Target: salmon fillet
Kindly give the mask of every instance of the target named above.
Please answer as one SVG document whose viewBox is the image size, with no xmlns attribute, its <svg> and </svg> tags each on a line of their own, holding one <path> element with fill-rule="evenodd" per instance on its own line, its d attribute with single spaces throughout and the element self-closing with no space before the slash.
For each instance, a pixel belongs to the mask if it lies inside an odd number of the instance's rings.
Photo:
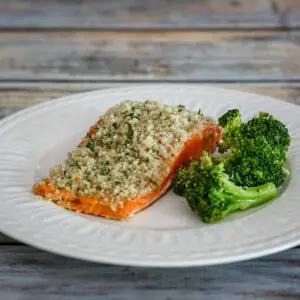
<svg viewBox="0 0 300 300">
<path fill-rule="evenodd" d="M 192 159 L 199 159 L 203 151 L 214 151 L 221 134 L 221 130 L 213 120 L 198 113 L 188 111 L 182 106 L 167 106 L 155 101 L 138 102 L 132 101 L 125 101 L 109 110 L 94 124 L 78 146 L 69 156 L 64 163 L 53 168 L 48 177 L 34 185 L 34 193 L 63 207 L 78 212 L 112 219 L 125 220 L 149 206 L 167 192 L 172 183 L 173 176 L 178 168 Z"/>
</svg>

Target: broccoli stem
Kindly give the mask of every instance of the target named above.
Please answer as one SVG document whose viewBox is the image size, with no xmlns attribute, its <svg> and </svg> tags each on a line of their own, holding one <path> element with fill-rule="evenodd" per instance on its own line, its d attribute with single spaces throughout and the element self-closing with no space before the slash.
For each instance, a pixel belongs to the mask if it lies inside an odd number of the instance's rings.
<svg viewBox="0 0 300 300">
<path fill-rule="evenodd" d="M 275 197 L 277 192 L 276 187 L 273 183 L 268 183 L 255 187 L 243 188 L 236 185 L 230 181 L 226 180 L 225 186 L 225 191 L 232 195 L 235 199 L 232 204 L 230 204 L 228 208 L 230 210 L 228 211 L 243 210 L 263 204 L 267 202 Z"/>
</svg>

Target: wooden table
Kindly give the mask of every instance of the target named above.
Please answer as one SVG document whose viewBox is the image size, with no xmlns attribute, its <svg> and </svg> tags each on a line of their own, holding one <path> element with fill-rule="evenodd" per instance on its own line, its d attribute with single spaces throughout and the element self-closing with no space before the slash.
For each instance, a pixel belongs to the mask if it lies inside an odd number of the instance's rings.
<svg viewBox="0 0 300 300">
<path fill-rule="evenodd" d="M 268 95 L 300 105 L 300 0 L 244 0 L 170 1 L 166 0 L 144 1 L 120 1 L 107 0 L 76 1 L 0 0 L 0 114 L 4 117 L 26 107 L 67 94 L 119 86 L 133 86 L 143 83 L 168 83 L 171 89 L 174 83 L 185 83 L 191 85 L 209 84 Z M 285 299 L 300 299 L 300 248 L 296 248 L 273 255 L 251 261 L 212 267 L 172 269 L 121 267 L 88 263 L 54 255 L 24 245 L 8 237 L 0 235 L 0 299 L 140 299 Z"/>
</svg>

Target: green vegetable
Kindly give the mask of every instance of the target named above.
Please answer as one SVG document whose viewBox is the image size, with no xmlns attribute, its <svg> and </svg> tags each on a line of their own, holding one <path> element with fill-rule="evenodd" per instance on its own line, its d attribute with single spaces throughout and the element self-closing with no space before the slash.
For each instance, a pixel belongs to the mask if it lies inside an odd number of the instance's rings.
<svg viewBox="0 0 300 300">
<path fill-rule="evenodd" d="M 174 182 L 173 186 L 173 190 L 176 194 L 180 196 L 184 196 L 186 191 L 189 187 L 195 176 L 198 176 L 198 173 L 202 171 L 201 170 L 203 166 L 211 166 L 212 164 L 211 158 L 209 154 L 205 152 L 204 151 L 201 162 L 200 160 L 192 160 L 188 166 L 189 167 L 183 167 L 178 170 L 175 174 Z"/>
<path fill-rule="evenodd" d="M 239 131 L 242 124 L 241 114 L 240 113 L 238 109 L 233 109 L 229 110 L 218 119 L 219 124 L 223 129 L 222 135 L 222 139 L 218 144 L 218 149 L 220 153 L 224 153 L 225 152 L 233 145 L 237 144 L 236 140 L 239 136 L 240 132 Z"/>
<path fill-rule="evenodd" d="M 86 146 L 88 148 L 93 151 L 96 145 L 96 141 L 91 141 L 87 143 Z"/>
<path fill-rule="evenodd" d="M 285 125 L 274 117 L 267 113 L 261 112 L 259 115 L 253 118 L 249 121 L 241 126 L 241 134 L 245 139 L 254 138 L 258 136 L 262 136 L 266 139 L 270 146 L 275 148 L 279 150 L 283 153 L 286 153 L 290 144 L 291 139 L 289 135 L 288 130 Z"/>
<path fill-rule="evenodd" d="M 257 206 L 267 202 L 274 198 L 276 195 L 276 186 L 272 183 L 267 183 L 258 187 L 243 188 L 236 185 L 230 180 L 228 175 L 224 171 L 223 163 L 218 164 L 204 164 L 195 172 L 193 174 L 184 193 L 188 204 L 192 211 L 201 217 L 202 220 L 206 223 L 215 223 L 221 221 L 229 214 L 236 211 L 249 209 L 251 207 Z"/>
<path fill-rule="evenodd" d="M 134 132 L 133 128 L 131 124 L 128 124 L 127 135 L 126 144 L 129 143 L 131 143 L 133 136 Z"/>
<path fill-rule="evenodd" d="M 117 122 L 113 122 L 112 125 L 114 128 L 115 129 L 119 128 L 119 124 Z"/>
<path fill-rule="evenodd" d="M 151 178 L 149 178 L 149 182 L 157 187 L 158 187 L 158 185 L 156 181 L 155 181 Z"/>
<path fill-rule="evenodd" d="M 135 107 L 132 107 L 132 112 L 128 114 L 125 115 L 125 117 L 130 117 L 131 119 L 136 118 L 136 119 L 140 120 L 140 115 L 141 114 L 137 113 L 136 114 Z"/>
<path fill-rule="evenodd" d="M 185 106 L 183 105 L 178 105 L 178 112 L 184 111 L 185 110 Z"/>
<path fill-rule="evenodd" d="M 99 169 L 99 173 L 102 175 L 106 175 L 110 173 L 110 172 L 109 168 L 103 167 Z"/>
<path fill-rule="evenodd" d="M 219 124 L 222 128 L 222 138 L 218 145 L 219 155 L 203 154 L 201 161 L 194 160 L 187 166 L 180 168 L 175 175 L 173 188 L 175 193 L 186 198 L 189 207 L 207 223 L 215 223 L 224 219 L 228 214 L 240 210 L 245 210 L 265 203 L 276 197 L 277 189 L 290 173 L 284 166 L 288 149 L 291 142 L 288 130 L 284 124 L 268 113 L 260 113 L 247 122 L 243 124 L 239 110 L 233 108 L 219 118 Z"/>
<path fill-rule="evenodd" d="M 224 160 L 226 173 L 228 173 L 231 179 L 238 185 L 251 187 L 269 182 L 273 182 L 277 186 L 281 185 L 289 174 L 289 171 L 283 166 L 286 159 L 286 155 L 285 152 L 279 151 L 275 148 L 270 146 L 270 145 L 264 137 L 259 136 L 254 139 L 248 139 L 246 142 L 242 143 L 227 156 Z"/>
<path fill-rule="evenodd" d="M 273 182 L 277 186 L 283 183 L 289 173 L 284 167 L 287 151 L 291 141 L 288 131 L 285 125 L 274 117 L 266 113 L 262 113 L 245 123 L 241 122 L 240 114 L 238 110 L 231 110 L 219 118 L 219 123 L 223 128 L 222 139 L 219 146 L 219 152 L 223 153 L 229 151 L 218 159 L 224 162 L 225 170 L 236 185 L 252 187 L 269 182 Z"/>
<path fill-rule="evenodd" d="M 180 196 L 184 196 L 185 194 L 186 189 L 189 187 L 190 182 L 191 182 L 194 175 L 197 171 L 197 169 L 196 165 L 198 161 L 192 161 L 195 162 L 195 166 L 193 167 L 191 163 L 189 170 L 188 168 L 183 167 L 178 170 L 175 175 L 173 187 L 173 191 L 178 195 Z"/>
</svg>

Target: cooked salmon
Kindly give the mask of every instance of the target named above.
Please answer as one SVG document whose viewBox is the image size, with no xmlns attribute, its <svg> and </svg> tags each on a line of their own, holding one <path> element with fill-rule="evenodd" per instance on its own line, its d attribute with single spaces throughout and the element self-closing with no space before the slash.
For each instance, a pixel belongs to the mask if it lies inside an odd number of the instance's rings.
<svg viewBox="0 0 300 300">
<path fill-rule="evenodd" d="M 90 129 L 82 141 L 63 163 L 51 169 L 49 177 L 34 185 L 34 193 L 63 207 L 74 211 L 113 219 L 124 220 L 129 218 L 150 205 L 168 191 L 175 173 L 180 166 L 187 163 L 192 159 L 199 159 L 204 151 L 214 151 L 221 132 L 214 120 L 204 116 L 199 112 L 193 112 L 180 105 L 174 106 L 163 105 L 156 101 L 137 102 L 133 101 L 125 101 L 108 110 Z"/>
</svg>

